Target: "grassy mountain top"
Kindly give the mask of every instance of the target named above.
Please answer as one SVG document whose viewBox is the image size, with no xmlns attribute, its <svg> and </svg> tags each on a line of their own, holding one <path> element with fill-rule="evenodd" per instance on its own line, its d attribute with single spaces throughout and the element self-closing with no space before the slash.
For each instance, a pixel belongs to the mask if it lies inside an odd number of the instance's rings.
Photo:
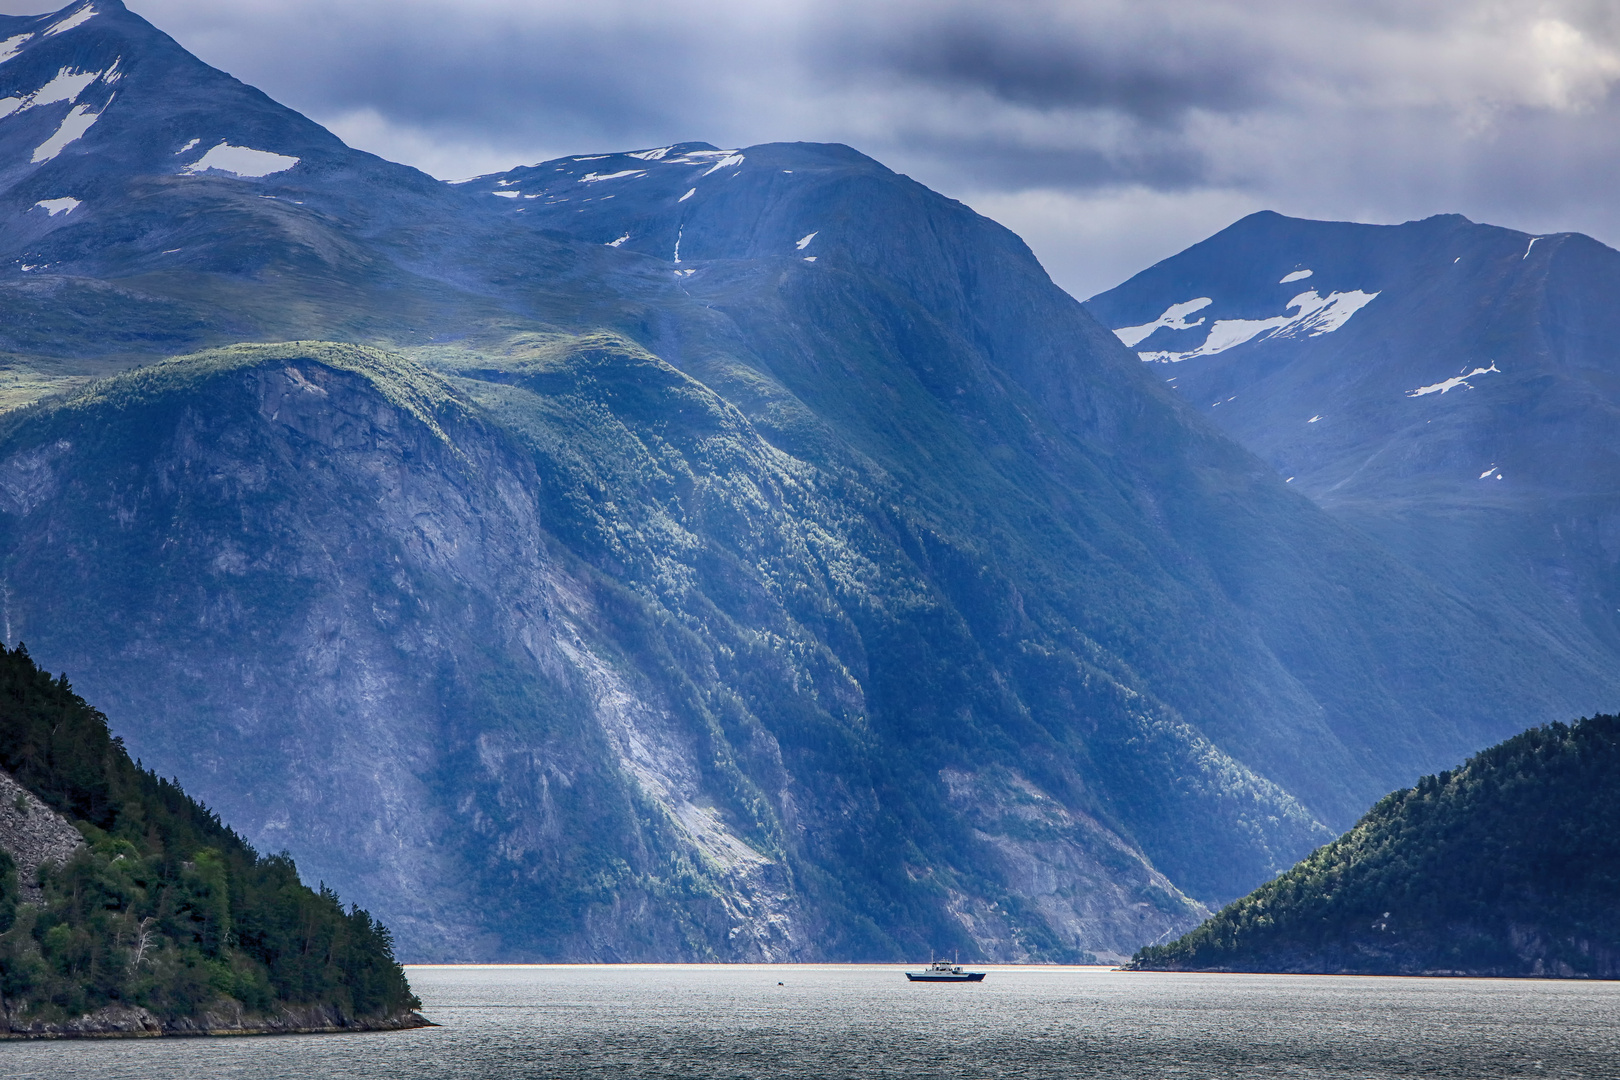
<svg viewBox="0 0 1620 1080">
<path fill-rule="evenodd" d="M 1614 903 L 1620 867 L 1620 717 L 1600 715 L 1574 723 L 1534 728 L 1476 755 L 1455 771 L 1442 772 L 1384 798 L 1349 832 L 1175 942 L 1139 951 L 1131 965 L 1138 970 L 1218 970 L 1339 973 L 1620 976 L 1620 911 Z"/>
<path fill-rule="evenodd" d="M 39 404 L 40 411 L 76 414 L 108 408 L 134 409 L 160 396 L 196 391 L 221 376 L 244 369 L 280 362 L 309 360 L 366 378 L 386 400 L 428 426 L 441 441 L 450 442 L 438 420 L 443 411 L 460 407 L 454 391 L 439 377 L 398 355 L 367 346 L 320 341 L 295 341 L 271 344 L 237 344 L 181 356 L 105 379 L 70 397 Z M 32 414 L 18 412 L 17 422 Z"/>
<path fill-rule="evenodd" d="M 389 930 L 357 907 L 345 911 L 334 892 L 304 887 L 289 856 L 260 856 L 212 812 L 131 760 L 101 714 L 74 693 L 65 676 L 54 678 L 36 665 L 24 647 L 0 648 L 0 765 L 45 805 L 75 822 L 87 841 L 64 865 L 46 864 L 39 873 L 43 904 L 23 902 L 14 859 L 0 851 L 0 1024 L 10 1033 L 48 1032 L 109 1006 L 144 1009 L 167 1030 L 220 1027 L 206 1015 L 233 1017 L 235 1029 L 284 1028 L 289 1014 L 305 1017 L 291 1026 L 363 1027 L 414 1022 L 408 1013 L 419 1006 L 394 958 Z"/>
</svg>

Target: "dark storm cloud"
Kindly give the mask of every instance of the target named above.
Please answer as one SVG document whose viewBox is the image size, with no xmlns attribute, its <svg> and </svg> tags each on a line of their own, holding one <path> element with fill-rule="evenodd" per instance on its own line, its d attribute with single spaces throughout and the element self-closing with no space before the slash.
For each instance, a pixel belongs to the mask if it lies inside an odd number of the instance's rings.
<svg viewBox="0 0 1620 1080">
<path fill-rule="evenodd" d="M 947 89 L 978 90 L 996 98 L 1038 108 L 1109 108 L 1160 125 L 1191 109 L 1237 110 L 1264 102 L 1269 61 L 1260 50 L 1217 26 L 1187 26 L 1179 36 L 1167 35 L 1165 26 L 1135 18 L 1112 18 L 1096 12 L 1064 12 L 1045 5 L 943 7 L 919 9 L 881 29 L 868 40 L 842 41 L 822 54 L 829 58 L 857 58 L 873 71 L 888 71 Z"/>
</svg>

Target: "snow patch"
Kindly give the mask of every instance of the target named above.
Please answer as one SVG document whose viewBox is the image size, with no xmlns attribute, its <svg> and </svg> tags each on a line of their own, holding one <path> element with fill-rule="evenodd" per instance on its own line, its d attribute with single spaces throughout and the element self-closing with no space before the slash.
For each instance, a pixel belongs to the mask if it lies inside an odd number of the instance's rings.
<svg viewBox="0 0 1620 1080">
<path fill-rule="evenodd" d="M 1309 424 L 1313 424 L 1318 422 L 1324 418 L 1321 414 L 1315 415 L 1306 421 Z"/>
<path fill-rule="evenodd" d="M 625 243 L 631 238 L 628 232 L 613 241 L 607 242 L 605 246 L 615 247 L 619 247 Z"/>
<path fill-rule="evenodd" d="M 74 104 L 81 93 L 98 79 L 114 82 L 120 60 L 116 59 L 106 71 L 84 71 L 62 67 L 52 79 L 35 91 L 23 97 L 10 97 L 0 100 L 0 118 L 38 106 L 64 102 Z M 33 161 L 37 163 L 55 156 L 62 146 L 78 137 L 101 114 L 92 112 L 86 107 L 80 107 L 71 111 L 61 130 L 36 152 Z M 70 134 L 53 150 L 48 150 L 63 133 Z"/>
<path fill-rule="evenodd" d="M 70 197 L 59 198 L 37 201 L 33 206 L 47 210 L 50 217 L 70 213 L 82 204 L 80 200 Z"/>
<path fill-rule="evenodd" d="M 176 156 L 187 152 L 197 146 L 202 141 L 198 138 L 194 138 L 189 141 L 176 152 Z"/>
<path fill-rule="evenodd" d="M 1543 237 L 1534 237 L 1531 238 L 1524 254 L 1521 258 L 1521 261 L 1527 259 L 1536 242 Z"/>
<path fill-rule="evenodd" d="M 1312 277 L 1313 273 L 1312 269 L 1302 269 L 1290 273 L 1280 279 L 1279 284 L 1286 284 Z"/>
<path fill-rule="evenodd" d="M 694 188 L 689 190 L 677 200 L 678 203 L 683 202 L 695 195 L 696 189 Z"/>
<path fill-rule="evenodd" d="M 814 263 L 818 258 L 814 256 L 810 256 L 808 257 L 804 257 L 803 261 Z"/>
<path fill-rule="evenodd" d="M 1236 319 L 1215 321 L 1204 343 L 1196 349 L 1185 352 L 1138 352 L 1140 359 L 1149 362 L 1173 363 L 1200 356 L 1212 355 L 1254 340 L 1307 336 L 1314 337 L 1335 331 L 1380 294 L 1361 291 L 1332 292 L 1325 299 L 1312 290 L 1297 295 L 1285 305 L 1285 311 L 1295 312 L 1266 319 L 1252 320 Z M 1134 327 L 1125 329 L 1132 332 L 1144 328 Z"/>
<path fill-rule="evenodd" d="M 568 160 L 579 162 L 584 162 L 588 161 L 605 160 L 613 155 L 597 155 L 593 156 L 574 157 Z"/>
<path fill-rule="evenodd" d="M 91 112 L 87 106 L 75 105 L 53 135 L 33 152 L 31 161 L 36 164 L 53 159 L 69 144 L 80 138 L 100 118 L 101 112 Z"/>
<path fill-rule="evenodd" d="M 1127 347 L 1133 347 L 1162 327 L 1178 330 L 1190 329 L 1203 324 L 1203 317 L 1192 323 L 1185 322 L 1185 317 L 1210 305 L 1213 299 L 1206 297 L 1201 297 L 1171 306 L 1154 321 L 1138 326 L 1118 328 L 1113 331 Z"/>
<path fill-rule="evenodd" d="M 0 41 L 0 63 L 4 63 L 18 55 L 22 48 L 33 36 L 32 34 L 22 34 Z"/>
<path fill-rule="evenodd" d="M 494 191 L 489 194 L 499 197 L 510 199 L 521 198 L 521 191 Z"/>
<path fill-rule="evenodd" d="M 739 153 L 734 153 L 721 159 L 714 164 L 704 173 L 700 177 L 708 176 L 714 172 L 724 168 L 740 165 L 745 159 L 743 154 Z"/>
<path fill-rule="evenodd" d="M 626 170 L 607 174 L 589 173 L 579 179 L 579 183 L 591 183 L 633 176 L 645 175 L 645 170 Z"/>
<path fill-rule="evenodd" d="M 1406 397 L 1415 398 L 1435 393 L 1444 394 L 1459 386 L 1474 389 L 1469 380 L 1488 373 L 1501 373 L 1494 360 L 1489 368 L 1477 368 L 1441 382 L 1418 388 L 1407 392 Z"/>
<path fill-rule="evenodd" d="M 194 175 L 213 169 L 234 174 L 239 177 L 259 178 L 288 170 L 298 164 L 301 158 L 244 147 L 234 146 L 223 142 L 211 149 L 199 160 L 185 167 L 182 172 Z"/>
<path fill-rule="evenodd" d="M 97 15 L 94 7 L 88 4 L 78 11 L 53 24 L 43 32 L 43 37 L 48 37 L 63 33 L 78 27 Z"/>
<path fill-rule="evenodd" d="M 647 150 L 629 153 L 627 156 L 638 159 L 648 161 L 658 161 L 663 159 L 673 149 L 673 145 L 663 148 Z"/>
<path fill-rule="evenodd" d="M 818 234 L 818 230 L 807 235 L 796 242 L 796 248 L 801 251 L 807 247 Z"/>
<path fill-rule="evenodd" d="M 75 102 L 79 94 L 104 74 L 100 71 L 78 71 L 63 67 L 50 81 L 27 97 L 24 109 L 57 102 Z"/>
<path fill-rule="evenodd" d="M 1497 466 L 1493 463 L 1488 469 L 1479 475 L 1479 479 L 1483 480 L 1489 478 L 1501 479 L 1501 475 Z"/>
</svg>

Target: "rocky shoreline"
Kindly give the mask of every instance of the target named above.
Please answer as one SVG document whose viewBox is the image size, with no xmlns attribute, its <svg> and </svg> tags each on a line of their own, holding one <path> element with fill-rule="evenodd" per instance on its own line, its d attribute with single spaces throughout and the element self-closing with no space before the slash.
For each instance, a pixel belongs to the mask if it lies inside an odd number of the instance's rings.
<svg viewBox="0 0 1620 1080">
<path fill-rule="evenodd" d="M 208 1010 L 194 1016 L 165 1020 L 143 1008 L 112 1004 L 87 1015 L 60 1022 L 19 1019 L 0 1012 L 0 1040 L 92 1038 L 129 1038 L 179 1036 L 236 1036 L 290 1034 L 316 1034 L 400 1030 L 436 1026 L 416 1011 L 408 1010 L 390 1016 L 359 1019 L 342 1017 L 336 1010 L 323 1006 L 281 1009 L 271 1014 L 247 1014 L 236 1008 Z"/>
</svg>

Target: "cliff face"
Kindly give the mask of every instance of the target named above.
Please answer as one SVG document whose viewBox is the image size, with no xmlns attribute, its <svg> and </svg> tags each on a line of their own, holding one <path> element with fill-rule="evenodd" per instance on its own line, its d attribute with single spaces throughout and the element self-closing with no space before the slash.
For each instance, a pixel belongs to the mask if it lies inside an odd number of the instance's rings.
<svg viewBox="0 0 1620 1080">
<path fill-rule="evenodd" d="M 144 369 L 14 418 L 0 450 L 8 631 L 72 667 L 125 718 L 127 738 L 150 761 L 173 762 L 263 849 L 293 848 L 307 874 L 340 885 L 392 925 L 412 958 L 749 959 L 897 956 L 952 945 L 995 960 L 1113 956 L 1200 919 L 1199 896 L 1272 871 L 1324 833 L 1307 810 L 1138 687 L 1151 685 L 1083 629 L 1104 625 L 1063 584 L 1050 552 L 1004 531 L 1010 490 L 974 511 L 1009 547 L 976 540 L 945 501 L 999 480 L 970 455 L 939 468 L 928 486 L 905 483 L 763 379 L 752 398 L 776 439 L 705 384 L 616 335 L 549 335 L 492 355 L 439 349 L 437 371 L 373 350 L 314 343 L 234 348 Z M 1056 545 L 1102 564 L 1086 572 L 1100 595 L 1125 595 L 1119 552 L 1073 537 Z M 1189 603 L 1141 565 L 1134 580 L 1160 603 Z M 708 378 L 735 387 L 745 371 L 708 362 Z"/>
<path fill-rule="evenodd" d="M 869 686 L 966 639 L 924 572 L 870 523 L 872 493 L 781 454 L 703 387 L 635 349 L 567 360 L 462 394 L 425 370 L 363 350 L 293 346 L 235 350 L 118 379 L 80 400 L 23 421 L 13 434 L 32 446 L 7 458 L 12 633 L 83 659 L 123 714 L 158 720 L 126 731 L 143 754 L 187 762 L 190 774 L 261 847 L 295 846 L 307 874 L 340 883 L 377 908 L 414 956 L 805 958 L 896 949 L 909 928 L 892 923 L 850 942 L 855 890 L 885 889 L 941 938 L 958 932 L 991 957 L 1124 951 L 1140 934 L 1186 925 L 1200 913 L 1114 828 L 1071 757 L 1042 767 L 1061 800 L 1005 765 L 984 781 L 940 769 L 963 749 L 917 750 L 895 714 L 875 719 Z M 662 388 L 658 439 L 590 416 L 589 402 L 541 399 L 521 384 L 579 378 L 574 362 L 601 383 Z M 1104 673 L 1066 675 L 1076 690 L 1111 703 L 1108 719 L 1195 771 L 1213 750 L 1184 728 L 1151 729 Z M 944 655 L 930 662 L 943 694 L 905 698 L 906 709 L 962 709 L 983 694 Z M 1296 845 L 1312 823 L 1285 795 L 1227 765 L 1283 818 L 1272 843 Z M 945 621 L 906 656 L 888 657 L 898 620 L 920 608 Z M 573 554 L 560 538 L 612 545 L 627 589 Z M 935 736 L 1016 762 L 961 719 Z M 622 504 L 584 485 L 633 483 L 666 494 Z M 32 586 L 58 567 L 48 596 Z M 550 428 L 523 424 L 550 410 Z"/>
</svg>

